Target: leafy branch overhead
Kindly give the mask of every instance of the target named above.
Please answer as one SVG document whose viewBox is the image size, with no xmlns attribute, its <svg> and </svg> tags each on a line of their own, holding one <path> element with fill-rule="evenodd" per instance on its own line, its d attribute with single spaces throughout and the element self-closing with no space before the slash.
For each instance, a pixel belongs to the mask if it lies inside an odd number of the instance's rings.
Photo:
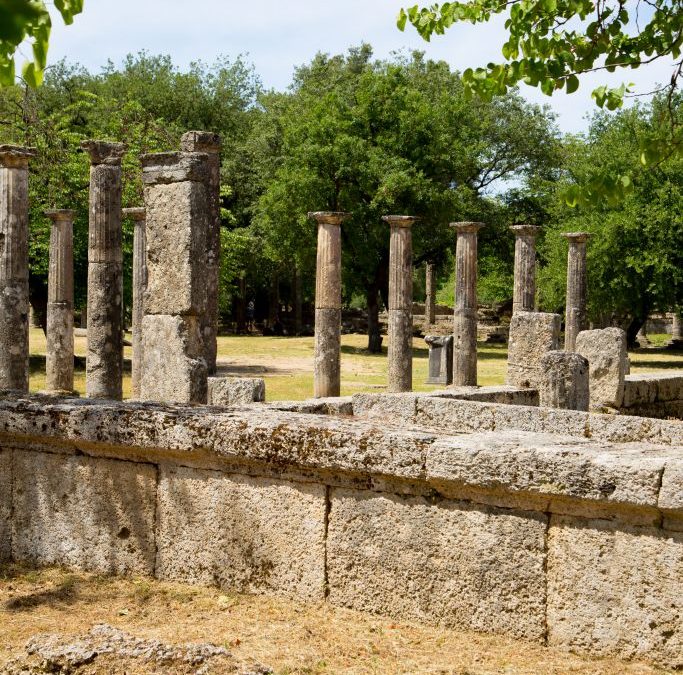
<svg viewBox="0 0 683 675">
<path fill-rule="evenodd" d="M 43 72 L 47 63 L 47 56 L 52 23 L 46 4 L 43 0 L 0 0 L 0 87 L 12 85 L 15 81 L 16 69 L 15 61 L 16 53 L 22 43 L 29 41 L 32 52 L 32 60 L 27 60 L 22 69 L 22 77 L 30 87 L 42 84 Z M 83 0 L 54 0 L 54 5 L 67 25 L 73 23 L 74 16 L 83 11 Z"/>
</svg>

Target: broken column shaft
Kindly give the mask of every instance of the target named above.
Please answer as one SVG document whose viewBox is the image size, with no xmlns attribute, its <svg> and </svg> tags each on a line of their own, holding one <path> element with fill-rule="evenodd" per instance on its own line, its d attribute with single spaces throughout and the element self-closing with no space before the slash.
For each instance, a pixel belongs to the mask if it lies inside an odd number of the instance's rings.
<svg viewBox="0 0 683 675">
<path fill-rule="evenodd" d="M 567 277 L 566 304 L 565 333 L 565 351 L 574 353 L 577 334 L 586 328 L 587 316 L 587 241 L 590 235 L 584 232 L 564 233 L 563 235 L 569 242 Z"/>
<path fill-rule="evenodd" d="M 535 307 L 536 279 L 536 238 L 539 228 L 531 225 L 515 225 L 510 228 L 515 233 L 514 287 L 513 292 L 513 314 L 525 311 L 534 311 Z"/>
<path fill-rule="evenodd" d="M 425 312 L 425 321 L 428 326 L 434 325 L 436 320 L 436 288 L 435 265 L 431 263 L 426 263 L 425 283 L 426 289 Z"/>
</svg>

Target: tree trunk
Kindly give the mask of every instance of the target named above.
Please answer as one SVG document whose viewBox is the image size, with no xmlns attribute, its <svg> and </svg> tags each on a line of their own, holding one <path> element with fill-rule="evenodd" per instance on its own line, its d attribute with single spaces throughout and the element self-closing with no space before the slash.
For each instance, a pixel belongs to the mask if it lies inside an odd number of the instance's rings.
<svg viewBox="0 0 683 675">
<path fill-rule="evenodd" d="M 46 335 L 47 325 L 47 313 L 48 293 L 47 284 L 41 279 L 31 278 L 29 284 L 29 301 L 32 308 L 35 319 Z"/>
<path fill-rule="evenodd" d="M 278 320 L 279 314 L 279 279 L 277 273 L 273 273 L 271 279 L 271 284 L 269 296 L 269 313 L 268 317 L 269 328 L 273 329 Z"/>
<path fill-rule="evenodd" d="M 637 336 L 641 329 L 644 325 L 647 318 L 643 319 L 636 317 L 634 317 L 627 329 L 627 342 L 628 348 L 634 348 L 637 343 Z"/>
<path fill-rule="evenodd" d="M 366 296 L 368 319 L 368 351 L 371 353 L 381 353 L 382 343 L 382 337 L 380 333 L 378 291 L 377 286 L 373 284 L 366 290 Z"/>
</svg>

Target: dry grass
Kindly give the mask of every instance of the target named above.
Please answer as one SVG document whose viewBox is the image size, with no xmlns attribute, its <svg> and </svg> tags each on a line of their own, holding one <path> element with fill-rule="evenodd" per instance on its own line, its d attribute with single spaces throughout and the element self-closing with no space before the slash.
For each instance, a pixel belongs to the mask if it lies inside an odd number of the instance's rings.
<svg viewBox="0 0 683 675">
<path fill-rule="evenodd" d="M 122 579 L 51 569 L 31 570 L 15 566 L 0 567 L 0 664 L 21 651 L 28 638 L 40 632 L 83 633 L 95 624 L 105 622 L 140 637 L 158 639 L 168 643 L 207 642 L 225 646 L 241 661 L 256 661 L 273 668 L 278 674 L 351 673 L 465 673 L 552 674 L 568 673 L 601 674 L 647 674 L 665 672 L 643 664 L 609 660 L 591 660 L 525 642 L 470 632 L 420 626 L 319 604 L 305 605 L 291 600 L 233 594 L 215 589 L 205 589 L 144 579 Z"/>
</svg>

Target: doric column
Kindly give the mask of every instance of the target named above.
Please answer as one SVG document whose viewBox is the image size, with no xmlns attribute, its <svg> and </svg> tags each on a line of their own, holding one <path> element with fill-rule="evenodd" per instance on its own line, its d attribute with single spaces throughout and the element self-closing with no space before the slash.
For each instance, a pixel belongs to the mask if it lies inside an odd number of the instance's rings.
<svg viewBox="0 0 683 675">
<path fill-rule="evenodd" d="M 586 328 L 587 308 L 587 264 L 586 260 L 588 233 L 584 232 L 563 233 L 563 235 L 569 242 L 566 301 L 565 336 L 565 351 L 574 353 L 577 334 Z"/>
<path fill-rule="evenodd" d="M 413 297 L 412 256 L 412 225 L 417 219 L 411 216 L 390 215 L 382 217 L 390 226 L 389 288 L 388 305 L 389 316 L 388 335 L 389 339 L 388 354 L 388 392 L 412 391 L 412 339 L 413 335 L 412 306 Z"/>
<path fill-rule="evenodd" d="M 316 212 L 308 215 L 318 223 L 317 263 L 316 272 L 314 373 L 314 396 L 318 398 L 340 396 L 341 303 L 341 225 L 347 214 L 339 212 Z"/>
<path fill-rule="evenodd" d="M 181 151 L 206 153 L 208 157 L 207 166 L 208 166 L 207 181 L 209 204 L 209 219 L 206 243 L 206 281 L 207 291 L 206 310 L 200 319 L 206 361 L 209 374 L 216 373 L 217 339 L 219 319 L 219 309 L 218 305 L 219 291 L 221 242 L 220 237 L 220 161 L 221 140 L 218 134 L 202 131 L 189 131 L 181 136 Z"/>
<path fill-rule="evenodd" d="M 74 287 L 73 256 L 73 228 L 74 210 L 51 210 L 46 212 L 46 216 L 52 221 L 51 228 L 49 260 L 47 318 L 46 391 L 73 393 L 74 375 L 74 341 L 73 326 L 74 322 L 73 309 Z"/>
<path fill-rule="evenodd" d="M 0 388 L 27 392 L 29 385 L 29 311 L 28 288 L 29 271 L 28 264 L 28 159 L 36 154 L 34 149 L 0 144 Z"/>
<path fill-rule="evenodd" d="M 457 234 L 456 257 L 456 267 L 453 358 L 453 386 L 477 386 L 477 266 L 478 232 L 484 223 L 468 222 L 451 223 Z"/>
<path fill-rule="evenodd" d="M 147 285 L 146 244 L 146 213 L 145 208 L 123 208 L 123 216 L 131 218 L 134 222 L 133 262 L 132 273 L 132 398 L 139 398 L 140 391 L 143 355 L 142 328 L 142 322 L 144 314 L 143 301 Z"/>
<path fill-rule="evenodd" d="M 89 153 L 91 162 L 90 177 L 88 263 L 86 395 L 91 398 L 122 400 L 123 347 L 122 330 L 122 241 L 121 218 L 121 159 L 124 152 L 124 144 L 99 141 L 84 141 L 81 147 Z"/>
<path fill-rule="evenodd" d="M 683 347 L 683 310 L 679 309 L 674 309 L 673 314 L 672 338 L 668 346 L 675 348 L 679 348 Z"/>
<path fill-rule="evenodd" d="M 515 235 L 514 287 L 513 294 L 513 314 L 525 311 L 535 311 L 536 273 L 536 237 L 540 228 L 532 225 L 518 224 L 510 228 Z"/>
<path fill-rule="evenodd" d="M 434 325 L 436 320 L 436 289 L 435 266 L 431 263 L 426 263 L 425 283 L 426 289 L 425 312 L 425 323 L 429 326 Z"/>
</svg>

